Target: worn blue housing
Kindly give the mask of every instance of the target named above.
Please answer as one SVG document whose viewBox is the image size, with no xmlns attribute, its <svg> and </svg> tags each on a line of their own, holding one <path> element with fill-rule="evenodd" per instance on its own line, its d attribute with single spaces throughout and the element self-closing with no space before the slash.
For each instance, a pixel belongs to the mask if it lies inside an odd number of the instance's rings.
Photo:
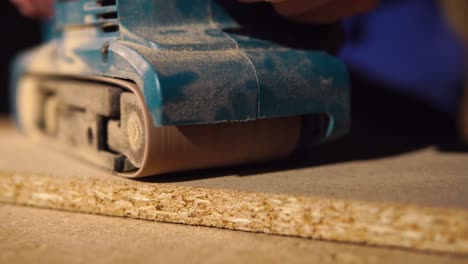
<svg viewBox="0 0 468 264">
<path fill-rule="evenodd" d="M 203 0 L 63 0 L 56 3 L 56 17 L 51 26 L 49 36 L 45 44 L 20 56 L 15 64 L 12 87 L 16 87 L 16 82 L 23 74 L 31 74 L 90 77 L 105 76 L 130 80 L 136 83 L 141 89 L 155 126 L 202 124 L 253 120 L 263 118 L 318 114 L 326 114 L 330 120 L 325 138 L 332 138 L 346 133 L 349 125 L 349 79 L 345 68 L 341 61 L 323 51 L 294 48 L 267 39 L 240 33 L 245 26 L 232 16 L 224 1 Z"/>
</svg>

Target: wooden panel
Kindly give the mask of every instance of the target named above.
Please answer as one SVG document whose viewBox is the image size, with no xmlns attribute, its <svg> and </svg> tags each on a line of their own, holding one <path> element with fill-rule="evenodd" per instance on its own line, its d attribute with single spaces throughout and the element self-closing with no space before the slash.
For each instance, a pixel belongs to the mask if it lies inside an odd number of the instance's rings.
<svg viewBox="0 0 468 264">
<path fill-rule="evenodd" d="M 25 140 L 6 124 L 0 133 L 0 201 L 100 214 L 225 228 L 274 234 L 402 247 L 468 254 L 468 175 L 468 154 L 445 153 L 429 148 L 386 158 L 303 167 L 304 163 L 273 164 L 153 177 L 139 181 L 119 178 L 103 171 Z"/>
<path fill-rule="evenodd" d="M 466 263 L 467 257 L 412 252 L 406 250 L 386 249 L 295 238 L 238 232 L 210 228 L 141 221 L 130 219 L 105 217 L 6 205 L 0 205 L 0 262 L 5 263 L 110 263 L 114 264 L 127 263 L 228 263 L 341 263 L 345 264 L 366 263 L 422 263 L 426 264 L 441 263 Z"/>
</svg>

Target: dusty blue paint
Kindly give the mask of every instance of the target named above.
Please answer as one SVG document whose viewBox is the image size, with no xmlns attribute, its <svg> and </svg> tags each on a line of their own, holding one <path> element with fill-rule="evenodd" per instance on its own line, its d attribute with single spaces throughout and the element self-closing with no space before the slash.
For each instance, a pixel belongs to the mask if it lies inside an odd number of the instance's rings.
<svg viewBox="0 0 468 264">
<path fill-rule="evenodd" d="M 46 53 L 40 50 L 25 55 L 18 59 L 15 77 L 20 76 L 26 72 L 55 75 L 109 76 L 132 80 L 142 89 L 147 105 L 151 112 L 155 126 L 200 124 L 252 120 L 264 118 L 322 113 L 329 115 L 332 121 L 327 136 L 333 137 L 346 133 L 349 123 L 349 83 L 346 71 L 342 63 L 332 56 L 320 51 L 290 48 L 274 41 L 236 33 L 242 26 L 229 13 L 225 5 L 238 8 L 227 0 L 174 0 L 117 0 L 116 5 L 104 6 L 89 0 L 59 1 L 57 5 L 57 16 L 50 32 L 54 33 L 47 45 L 55 44 L 53 51 L 41 59 L 50 66 L 45 70 L 38 70 L 31 66 L 35 54 Z"/>
</svg>

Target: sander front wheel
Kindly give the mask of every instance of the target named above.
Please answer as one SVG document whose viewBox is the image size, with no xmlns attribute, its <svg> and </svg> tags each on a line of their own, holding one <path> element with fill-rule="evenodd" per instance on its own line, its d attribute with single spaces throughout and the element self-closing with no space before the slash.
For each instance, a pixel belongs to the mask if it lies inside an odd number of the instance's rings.
<svg viewBox="0 0 468 264">
<path fill-rule="evenodd" d="M 19 123 L 25 133 L 31 137 L 54 146 L 99 166 L 108 168 L 125 177 L 138 177 L 197 169 L 225 166 L 274 160 L 283 158 L 293 153 L 300 141 L 302 120 L 300 116 L 240 122 L 229 122 L 216 124 L 158 127 L 153 126 L 152 118 L 145 104 L 140 89 L 132 82 L 110 78 L 96 78 L 91 80 L 57 77 L 27 75 L 19 82 L 17 108 Z"/>
</svg>

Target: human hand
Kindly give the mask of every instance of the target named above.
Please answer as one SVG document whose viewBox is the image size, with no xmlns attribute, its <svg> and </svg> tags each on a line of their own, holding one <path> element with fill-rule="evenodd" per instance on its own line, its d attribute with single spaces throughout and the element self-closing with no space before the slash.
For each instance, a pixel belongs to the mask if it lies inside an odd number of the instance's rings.
<svg viewBox="0 0 468 264">
<path fill-rule="evenodd" d="M 317 24 L 326 24 L 336 22 L 347 17 L 365 13 L 375 8 L 378 4 L 379 0 L 238 0 L 244 3 L 266 2 L 271 2 L 278 13 L 283 16 L 291 20 L 302 23 Z"/>
<path fill-rule="evenodd" d="M 20 13 L 24 16 L 32 18 L 51 18 L 54 14 L 54 4 L 55 0 L 9 0 L 18 8 Z"/>
</svg>

